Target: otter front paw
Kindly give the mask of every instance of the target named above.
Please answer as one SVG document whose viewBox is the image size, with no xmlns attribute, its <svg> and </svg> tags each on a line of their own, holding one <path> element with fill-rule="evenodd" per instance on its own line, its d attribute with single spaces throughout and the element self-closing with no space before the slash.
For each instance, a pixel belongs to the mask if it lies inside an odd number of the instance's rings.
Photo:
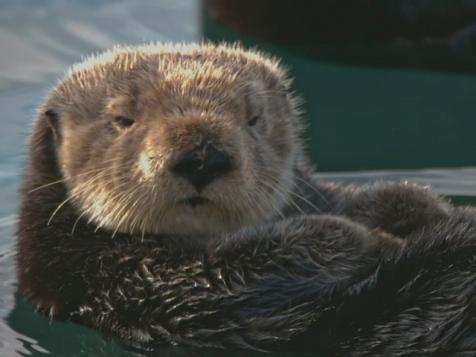
<svg viewBox="0 0 476 357">
<path fill-rule="evenodd" d="M 349 277 L 354 275 L 355 271 L 365 266 L 370 266 L 381 259 L 394 256 L 402 248 L 402 240 L 377 229 L 369 229 L 363 225 L 340 216 L 324 215 L 303 215 L 256 227 L 244 229 L 225 239 L 214 241 L 213 248 L 209 253 L 210 266 L 216 265 L 218 261 L 226 261 L 228 266 L 233 265 L 235 271 L 250 269 L 262 272 L 271 269 L 285 269 L 288 273 L 303 270 L 308 274 L 331 277 L 335 274 L 341 277 L 345 275 Z"/>
<path fill-rule="evenodd" d="M 451 205 L 433 192 L 428 188 L 408 183 L 379 183 L 364 189 L 356 191 L 343 210 L 344 215 L 371 228 L 378 228 L 397 236 L 403 237 L 407 235 L 411 232 L 421 227 L 448 217 L 452 209 Z"/>
</svg>

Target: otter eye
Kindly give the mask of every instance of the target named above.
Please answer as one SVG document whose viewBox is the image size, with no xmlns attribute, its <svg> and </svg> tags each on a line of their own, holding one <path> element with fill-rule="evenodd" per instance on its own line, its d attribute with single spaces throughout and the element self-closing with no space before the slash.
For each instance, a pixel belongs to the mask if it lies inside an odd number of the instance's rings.
<svg viewBox="0 0 476 357">
<path fill-rule="evenodd" d="M 250 126 L 254 126 L 257 122 L 259 118 L 259 115 L 257 115 L 253 116 L 248 122 L 249 127 Z"/>
<path fill-rule="evenodd" d="M 135 121 L 132 119 L 128 117 L 122 116 L 118 116 L 114 118 L 114 123 L 120 128 L 128 128 L 132 126 L 133 125 Z"/>
</svg>

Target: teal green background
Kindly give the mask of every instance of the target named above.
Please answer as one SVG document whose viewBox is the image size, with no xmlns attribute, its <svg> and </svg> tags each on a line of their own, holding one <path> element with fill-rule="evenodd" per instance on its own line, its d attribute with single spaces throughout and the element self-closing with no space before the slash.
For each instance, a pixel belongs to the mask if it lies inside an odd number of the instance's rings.
<svg viewBox="0 0 476 357">
<path fill-rule="evenodd" d="M 263 49 L 283 59 L 283 63 L 289 66 L 291 75 L 295 78 L 295 91 L 304 98 L 305 119 L 307 124 L 307 143 L 312 159 L 321 171 L 358 170 L 367 169 L 409 169 L 431 167 L 449 167 L 470 166 L 476 164 L 476 77 L 475 73 L 449 72 L 419 69 L 389 67 L 337 62 L 333 62 L 286 48 L 234 32 L 205 17 L 205 34 L 211 41 L 241 41 L 245 46 Z"/>
</svg>

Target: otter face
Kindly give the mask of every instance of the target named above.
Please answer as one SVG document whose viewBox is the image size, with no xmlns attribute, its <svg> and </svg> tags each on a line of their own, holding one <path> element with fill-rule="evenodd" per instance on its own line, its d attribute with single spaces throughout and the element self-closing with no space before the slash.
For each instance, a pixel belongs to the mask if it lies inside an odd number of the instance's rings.
<svg viewBox="0 0 476 357">
<path fill-rule="evenodd" d="M 65 180 L 70 200 L 82 217 L 99 226 L 115 231 L 130 233 L 202 233 L 229 230 L 270 219 L 279 214 L 293 184 L 293 170 L 300 154 L 297 110 L 293 99 L 287 91 L 288 85 L 284 72 L 271 60 L 235 47 L 190 46 L 168 49 L 155 46 L 119 49 L 88 61 L 73 70 L 53 92 L 46 106 L 50 114 L 54 112 L 59 121 L 51 126 L 55 129 L 59 167 Z"/>
</svg>

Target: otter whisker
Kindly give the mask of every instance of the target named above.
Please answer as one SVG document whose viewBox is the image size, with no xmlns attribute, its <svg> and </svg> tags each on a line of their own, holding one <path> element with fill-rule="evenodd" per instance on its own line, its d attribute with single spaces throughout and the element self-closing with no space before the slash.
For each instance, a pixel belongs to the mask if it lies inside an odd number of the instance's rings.
<svg viewBox="0 0 476 357">
<path fill-rule="evenodd" d="M 290 194 L 301 200 L 314 209 L 316 213 L 321 213 L 322 211 L 315 205 L 303 196 L 296 193 L 292 191 L 289 191 Z"/>
<path fill-rule="evenodd" d="M 92 169 L 88 171 L 75 175 L 69 177 L 65 177 L 59 180 L 53 181 L 43 185 L 34 188 L 27 192 L 31 193 L 51 186 L 57 184 L 76 178 L 87 175 L 91 174 L 91 173 L 112 168 L 112 166 L 110 167 L 104 167 Z M 112 161 L 118 160 L 120 158 L 113 158 L 115 159 L 103 161 L 105 162 L 102 163 L 108 163 Z"/>
<path fill-rule="evenodd" d="M 48 183 L 35 188 L 29 191 L 28 192 L 28 193 L 32 193 L 41 189 L 49 187 L 53 185 L 61 183 L 67 180 L 64 178 L 62 179 L 51 182 Z"/>
<path fill-rule="evenodd" d="M 281 207 L 277 206 L 274 200 L 268 198 L 270 195 L 270 193 L 278 193 L 282 199 L 285 195 L 275 188 L 272 184 L 267 182 L 263 180 L 258 181 L 262 183 L 272 192 L 268 193 L 259 189 L 258 193 L 263 191 L 265 199 L 260 200 L 255 197 L 251 196 L 251 194 L 248 195 L 251 202 L 261 210 L 263 218 L 267 215 L 268 211 L 267 209 L 263 207 L 262 203 L 267 203 L 272 212 L 276 213 L 282 219 L 286 218 L 285 217 L 282 211 Z"/>
<path fill-rule="evenodd" d="M 57 210 L 59 210 L 66 202 L 72 199 L 77 197 L 83 192 L 89 189 L 89 185 L 96 180 L 104 175 L 109 174 L 106 172 L 99 172 L 84 182 L 80 183 L 79 185 L 74 192 L 72 192 L 71 196 L 64 201 L 60 204 L 61 207 L 58 207 Z M 52 216 L 57 213 L 56 209 L 55 211 Z M 51 221 L 52 217 L 50 217 Z"/>
<path fill-rule="evenodd" d="M 152 227 L 148 230 L 154 231 L 158 231 L 158 227 L 155 226 L 160 223 L 162 219 L 162 218 L 165 213 L 165 211 L 162 206 L 154 205 L 156 209 L 152 210 L 152 209 L 147 210 L 146 215 L 143 216 L 147 217 L 143 220 L 147 220 L 147 227 Z M 157 185 L 153 183 L 152 189 L 152 193 L 147 196 L 146 195 L 146 199 L 153 204 L 156 202 L 161 202 L 158 198 L 159 191 L 157 189 Z M 156 218 L 154 221 L 154 214 L 156 214 L 156 212 L 160 212 L 160 216 L 156 216 Z"/>
<path fill-rule="evenodd" d="M 269 209 L 273 210 L 276 208 L 273 206 L 269 207 L 265 207 L 262 203 L 266 201 L 264 200 L 262 201 L 258 199 L 250 193 L 246 192 L 247 201 L 249 202 L 248 206 L 253 207 L 255 207 L 258 212 L 260 212 L 260 216 L 265 216 L 268 210 Z M 245 212 L 243 211 L 247 208 L 245 206 L 240 212 Z M 241 216 L 241 221 L 243 221 L 243 216 Z M 259 191 L 255 193 L 259 193 Z"/>
<path fill-rule="evenodd" d="M 141 215 L 137 214 L 137 212 L 141 207 L 140 202 L 143 202 L 143 198 L 144 193 L 137 190 L 133 195 L 134 199 L 136 200 L 132 203 L 131 203 L 129 207 L 130 211 L 128 213 L 132 218 L 129 227 L 130 232 L 132 233 L 135 231 L 135 227 L 139 225 L 139 230 L 142 222 L 142 227 L 143 225 L 143 219 L 140 223 L 138 218 L 143 217 L 142 213 Z"/>
<path fill-rule="evenodd" d="M 80 220 L 87 212 L 85 209 L 78 217 L 74 223 L 71 231 L 71 235 L 73 236 L 77 225 Z"/>
<path fill-rule="evenodd" d="M 275 177 L 270 176 L 263 172 L 261 175 L 265 179 L 260 181 L 263 185 L 265 182 L 269 185 L 271 185 L 272 190 L 282 192 L 280 193 L 289 199 L 286 200 L 285 198 L 284 202 L 287 202 L 293 206 L 296 210 L 302 214 L 306 214 L 305 213 L 302 209 L 295 201 L 292 197 L 290 197 L 292 191 L 288 190 L 284 191 L 284 187 L 283 189 L 280 184 Z M 266 179 L 269 180 L 269 182 L 266 181 Z"/>
<path fill-rule="evenodd" d="M 73 196 L 67 198 L 61 203 L 60 203 L 50 216 L 47 222 L 47 226 L 49 226 L 51 222 L 54 217 L 65 204 L 72 199 L 73 199 Z"/>
<path fill-rule="evenodd" d="M 39 190 L 64 182 L 72 178 L 67 177 L 69 178 L 64 178 L 59 180 L 53 181 L 35 188 L 29 191 L 28 192 L 28 193 L 32 193 Z M 79 174 L 72 177 L 75 177 L 84 175 L 89 174 L 92 172 L 98 171 L 100 169 L 94 169 L 96 170 L 92 170 L 85 173 Z"/>
<path fill-rule="evenodd" d="M 124 213 L 117 224 L 117 225 L 111 237 L 113 239 L 117 233 L 120 227 L 123 222 L 131 213 L 130 214 L 132 208 L 133 210 L 133 206 L 130 206 L 127 204 L 131 197 L 133 197 L 133 193 L 137 191 L 138 187 L 132 187 L 132 189 L 128 190 L 125 194 L 124 201 L 126 201 L 123 205 L 115 215 L 117 216 L 118 214 L 123 212 L 126 208 L 127 209 L 130 210 Z M 137 203 L 137 199 L 136 202 L 134 203 Z"/>
<path fill-rule="evenodd" d="M 111 173 L 105 173 L 103 174 L 101 173 L 94 176 L 84 183 L 80 185 L 74 193 L 73 197 L 77 198 L 88 191 L 88 197 L 96 197 L 101 195 L 101 190 L 99 189 L 94 190 L 90 191 L 90 184 L 98 179 L 103 179 L 111 176 Z M 99 212 L 91 211 L 94 207 L 98 208 L 97 207 L 98 202 L 94 198 L 87 208 L 86 208 L 81 216 L 85 213 L 91 213 L 87 223 L 89 224 Z M 116 187 L 115 191 L 119 191 L 118 189 L 122 186 L 126 185 L 128 183 L 124 183 Z M 100 227 L 99 225 L 95 230 L 96 233 Z M 113 190 L 112 194 L 115 192 Z M 106 198 L 103 199 L 106 200 Z M 106 183 L 107 185 L 107 180 Z"/>
<path fill-rule="evenodd" d="M 151 226 L 148 223 L 148 215 L 150 214 L 150 210 L 143 212 L 144 205 L 140 204 L 147 200 L 147 196 L 146 192 L 141 192 L 132 205 L 132 217 L 130 225 L 130 229 L 131 233 L 137 231 L 141 232 L 146 230 L 146 228 Z"/>
<path fill-rule="evenodd" d="M 85 181 L 80 183 L 74 190 L 74 193 L 77 197 L 82 194 L 89 191 L 92 193 L 94 193 L 98 191 L 99 187 L 96 187 L 96 189 L 91 189 L 91 185 L 96 181 L 110 177 L 116 177 L 116 173 L 108 171 L 108 169 L 112 169 L 112 167 L 110 168 L 105 168 L 100 172 L 94 175 Z M 109 182 L 105 182 L 106 185 Z"/>
<path fill-rule="evenodd" d="M 291 189 L 287 192 L 291 195 L 292 195 L 297 198 L 306 203 L 306 204 L 314 209 L 316 213 L 320 213 L 323 211 L 308 199 L 294 190 Z M 331 207 L 329 203 L 323 195 L 319 192 L 315 190 L 314 192 L 318 193 L 323 200 L 325 200 L 324 203 L 328 205 L 329 210 Z M 271 180 L 276 180 L 272 177 L 267 177 Z M 301 210 L 300 209 L 301 213 L 305 213 Z M 310 187 L 314 189 L 311 185 Z M 294 178 L 298 178 L 297 176 Z M 294 200 L 291 201 L 294 202 Z"/>
<path fill-rule="evenodd" d="M 277 193 L 281 198 L 284 201 L 282 202 L 286 202 L 286 194 L 280 190 L 278 189 L 280 188 L 274 185 L 270 182 L 266 182 L 265 180 L 261 180 L 260 183 L 270 189 L 273 193 Z M 276 208 L 273 204 L 273 208 L 278 214 L 283 220 L 285 217 L 282 211 L 283 210 Z M 296 208 L 300 208 L 298 207 L 296 206 Z"/>
<path fill-rule="evenodd" d="M 274 187 L 277 192 L 281 192 L 281 194 L 287 197 L 287 200 L 283 202 L 285 202 L 289 204 L 295 208 L 300 214 L 305 214 L 305 212 L 301 207 L 291 196 L 291 191 L 287 190 L 285 191 L 277 185 L 276 183 Z"/>
<path fill-rule="evenodd" d="M 318 190 L 318 188 L 312 185 L 312 184 L 305 180 L 300 177 L 298 176 L 300 175 L 295 175 L 295 177 L 293 177 L 310 188 L 311 188 L 313 192 L 315 192 L 323 201 L 327 206 L 329 210 L 332 210 L 332 206 L 331 204 L 324 194 Z"/>
<path fill-rule="evenodd" d="M 119 202 L 127 195 L 128 191 L 121 191 L 121 188 L 129 184 L 125 182 L 115 187 L 113 191 L 109 193 L 109 197 L 105 197 L 105 202 L 100 212 L 98 211 L 92 213 L 90 221 L 101 216 L 104 216 L 100 220 L 98 225 L 96 231 L 101 227 L 105 225 L 108 220 L 116 221 L 115 216 L 117 216 L 118 207 L 125 209 L 126 205 L 121 205 L 117 202 L 114 201 L 118 198 Z M 94 206 L 94 202 L 88 209 L 90 210 Z M 104 211 L 110 211 L 109 213 L 104 215 Z M 135 189 L 133 187 L 128 190 Z"/>
</svg>

